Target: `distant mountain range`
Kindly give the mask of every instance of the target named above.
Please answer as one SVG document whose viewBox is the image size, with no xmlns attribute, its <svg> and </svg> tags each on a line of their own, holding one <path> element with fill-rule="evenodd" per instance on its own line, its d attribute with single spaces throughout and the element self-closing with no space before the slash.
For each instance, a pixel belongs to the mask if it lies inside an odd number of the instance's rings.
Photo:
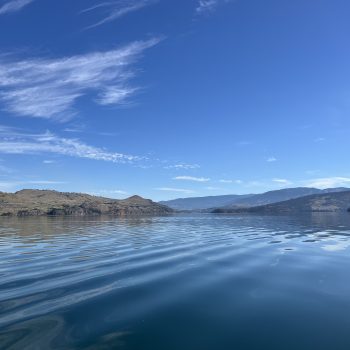
<svg viewBox="0 0 350 350">
<path fill-rule="evenodd" d="M 118 200 L 78 193 L 68 193 L 46 190 L 24 190 L 13 193 L 0 193 L 0 216 L 68 216 L 103 215 L 125 216 L 134 215 L 159 215 L 170 214 L 177 210 L 205 211 L 215 213 L 243 213 L 280 214 L 298 212 L 322 212 L 329 211 L 333 212 L 350 210 L 350 188 L 337 188 L 322 190 L 311 188 L 291 188 L 274 191 L 270 191 L 262 194 L 217 196 L 180 199 L 158 203 L 138 196 L 133 196 L 124 200 Z"/>
<path fill-rule="evenodd" d="M 218 208 L 225 210 L 240 208 L 254 207 L 276 203 L 306 196 L 312 195 L 350 191 L 348 188 L 334 188 L 322 190 L 314 188 L 298 187 L 300 188 L 291 188 L 272 191 L 260 194 L 236 195 L 213 196 L 207 197 L 201 197 L 183 198 L 167 201 L 159 202 L 162 204 L 176 210 L 195 210 L 202 211 Z"/>
<path fill-rule="evenodd" d="M 218 208 L 212 211 L 214 213 L 246 213 L 269 214 L 284 214 L 314 212 L 343 212 L 350 211 L 350 191 L 349 190 L 342 192 L 331 192 L 306 196 L 276 203 L 250 207 L 246 207 Z"/>
<path fill-rule="evenodd" d="M 229 205 L 237 200 L 241 200 L 247 198 L 253 195 L 223 195 L 221 196 L 194 197 L 186 198 L 182 198 L 166 201 L 162 201 L 158 203 L 165 205 L 175 210 L 201 210 Z"/>
<path fill-rule="evenodd" d="M 147 199 L 137 196 L 133 196 L 124 200 L 119 200 L 93 196 L 87 194 L 75 193 L 68 193 L 46 190 L 24 190 L 14 193 L 4 193 L 0 192 L 0 216 L 68 216 L 103 215 L 128 216 L 131 215 L 158 215 L 169 214 L 174 211 L 170 208 Z"/>
</svg>

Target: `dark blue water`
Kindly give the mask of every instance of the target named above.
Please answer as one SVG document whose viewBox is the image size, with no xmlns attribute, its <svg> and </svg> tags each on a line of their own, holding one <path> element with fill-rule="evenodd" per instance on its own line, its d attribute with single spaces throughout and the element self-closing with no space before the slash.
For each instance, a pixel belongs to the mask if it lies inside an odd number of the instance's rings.
<svg viewBox="0 0 350 350">
<path fill-rule="evenodd" d="M 156 350 L 187 349 L 284 350 L 292 349 L 305 350 L 320 349 L 335 350 L 350 349 L 350 215 L 317 214 L 295 217 L 201 215 L 130 219 L 89 219 L 53 218 L 0 219 L 0 349 L 149 349 Z"/>
</svg>

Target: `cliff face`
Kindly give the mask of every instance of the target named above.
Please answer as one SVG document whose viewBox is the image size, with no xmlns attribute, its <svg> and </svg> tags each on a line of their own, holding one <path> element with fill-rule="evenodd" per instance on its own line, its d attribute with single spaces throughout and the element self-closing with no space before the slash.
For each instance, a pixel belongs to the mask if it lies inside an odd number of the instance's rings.
<svg viewBox="0 0 350 350">
<path fill-rule="evenodd" d="M 172 213 L 173 210 L 163 205 L 158 204 L 150 200 L 145 199 L 138 196 L 134 196 L 124 200 L 118 200 L 101 197 L 92 196 L 87 194 L 73 193 L 67 193 L 45 190 L 23 190 L 15 193 L 0 193 L 0 216 L 63 216 L 67 215 L 74 216 L 97 215 L 113 215 L 117 216 L 140 215 L 163 215 Z"/>
</svg>

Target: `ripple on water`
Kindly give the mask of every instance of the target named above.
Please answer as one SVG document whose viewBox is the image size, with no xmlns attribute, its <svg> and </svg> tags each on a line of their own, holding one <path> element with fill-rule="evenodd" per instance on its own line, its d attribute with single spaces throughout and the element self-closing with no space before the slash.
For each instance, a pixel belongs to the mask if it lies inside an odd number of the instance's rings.
<svg viewBox="0 0 350 350">
<path fill-rule="evenodd" d="M 342 330 L 350 321 L 344 310 L 350 310 L 350 285 L 345 282 L 349 267 L 350 231 L 350 217 L 330 218 L 328 223 L 326 216 L 278 217 L 207 215 L 186 215 L 182 216 L 128 219 L 92 218 L 43 218 L 5 219 L 1 221 L 0 240 L 0 349 L 24 349 L 29 344 L 45 349 L 64 349 L 75 348 L 94 349 L 121 346 L 132 349 L 144 336 L 144 326 L 155 340 L 152 349 L 172 348 L 160 334 L 173 334 L 168 330 L 174 327 L 191 339 L 199 348 L 205 348 L 206 337 L 198 336 L 197 329 L 202 329 L 202 334 L 210 333 L 213 339 L 228 339 L 230 347 L 240 344 L 240 336 L 231 331 L 230 325 L 239 325 L 239 320 L 249 320 L 254 327 L 251 331 L 262 343 L 266 340 L 257 329 L 265 325 L 256 322 L 264 315 L 279 330 L 284 321 L 282 310 L 286 314 L 296 310 L 302 315 L 304 306 L 309 304 L 308 315 L 322 311 L 329 305 L 343 305 L 336 315 L 334 309 L 328 317 L 342 316 L 343 324 L 336 324 Z M 186 323 L 197 319 L 197 326 Z M 324 338 L 320 346 L 328 344 Z M 300 328 L 295 324 L 295 333 Z M 198 319 L 201 314 L 206 320 Z"/>
</svg>

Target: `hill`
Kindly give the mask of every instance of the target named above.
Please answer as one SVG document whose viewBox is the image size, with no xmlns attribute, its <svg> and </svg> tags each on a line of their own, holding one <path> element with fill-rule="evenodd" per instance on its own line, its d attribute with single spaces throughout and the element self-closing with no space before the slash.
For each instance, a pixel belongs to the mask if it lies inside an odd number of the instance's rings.
<svg viewBox="0 0 350 350">
<path fill-rule="evenodd" d="M 166 205 L 176 210 L 203 210 L 217 208 L 221 207 L 225 208 L 251 207 L 275 203 L 309 195 L 326 193 L 339 192 L 350 190 L 346 188 L 337 188 L 322 190 L 314 188 L 298 187 L 300 188 L 290 188 L 271 191 L 260 194 L 234 195 L 211 196 L 207 197 L 197 197 L 183 198 L 167 201 L 160 202 L 160 204 Z"/>
<path fill-rule="evenodd" d="M 308 212 L 344 212 L 349 211 L 350 205 L 350 191 L 325 193 L 307 196 L 271 204 L 252 207 L 220 208 L 214 210 L 213 213 L 247 213 L 270 214 L 284 214 Z"/>
<path fill-rule="evenodd" d="M 173 199 L 175 200 L 162 201 L 158 203 L 168 206 L 173 209 L 178 210 L 201 210 L 229 205 L 230 204 L 237 200 L 247 198 L 252 195 L 223 195 L 219 196 L 195 197 Z"/>
<path fill-rule="evenodd" d="M 48 190 L 22 190 L 15 193 L 0 193 L 0 216 L 60 216 L 69 215 L 73 216 L 96 215 L 114 215 L 118 216 L 135 215 L 160 215 L 172 213 L 173 210 L 165 206 L 143 198 L 136 195 L 124 200 L 119 200 L 93 196 L 87 194 L 75 193 L 66 193 Z"/>
<path fill-rule="evenodd" d="M 237 199 L 224 207 L 228 208 L 247 207 L 252 207 L 264 205 L 271 204 L 298 198 L 306 196 L 326 193 L 341 192 L 345 191 L 350 189 L 342 188 L 334 188 L 322 190 L 315 188 L 300 187 L 296 188 L 289 188 L 271 191 L 266 192 L 261 194 L 257 194 L 246 198 Z"/>
</svg>

